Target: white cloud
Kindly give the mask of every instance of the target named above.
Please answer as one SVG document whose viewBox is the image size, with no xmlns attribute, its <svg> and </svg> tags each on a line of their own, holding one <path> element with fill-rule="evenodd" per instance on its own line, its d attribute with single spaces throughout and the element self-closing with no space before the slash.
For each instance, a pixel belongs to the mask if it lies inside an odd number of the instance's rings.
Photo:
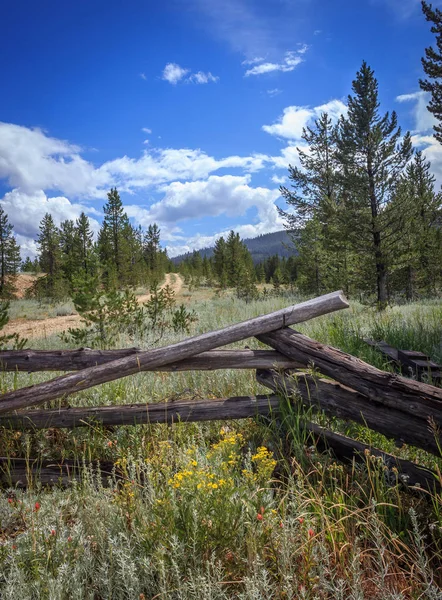
<svg viewBox="0 0 442 600">
<path fill-rule="evenodd" d="M 243 60 L 241 64 L 244 66 L 252 65 L 255 64 L 260 63 L 265 61 L 265 58 L 263 57 L 254 57 L 250 59 Z"/>
<path fill-rule="evenodd" d="M 79 147 L 64 141 L 49 137 L 43 131 L 0 122 L 0 180 L 5 179 L 9 185 L 31 195 L 39 190 L 54 191 L 60 196 L 104 199 L 109 188 L 115 185 L 122 192 L 132 193 L 141 188 L 152 188 L 178 180 L 194 180 L 206 178 L 210 174 L 224 168 L 236 168 L 249 172 L 255 172 L 263 168 L 269 158 L 265 155 L 239 156 L 234 155 L 219 159 L 210 156 L 201 150 L 181 149 L 146 150 L 137 158 L 125 156 L 105 162 L 100 166 L 96 166 L 81 157 Z"/>
<path fill-rule="evenodd" d="M 210 72 L 206 73 L 200 71 L 191 75 L 190 75 L 186 81 L 198 84 L 206 84 L 212 82 L 216 83 L 217 81 L 218 83 L 219 77 L 217 76 L 213 76 Z"/>
<path fill-rule="evenodd" d="M 111 183 L 106 172 L 96 168 L 80 156 L 80 148 L 67 142 L 47 136 L 41 129 L 32 129 L 17 125 L 0 122 L 0 179 L 6 179 L 12 187 L 20 188 L 27 193 L 42 189 L 49 190 L 62 190 L 64 194 L 76 196 L 83 195 L 102 197 L 102 193 L 98 188 L 109 188 Z"/>
<path fill-rule="evenodd" d="M 274 125 L 265 125 L 261 128 L 272 135 L 293 140 L 301 140 L 303 128 L 310 124 L 324 112 L 327 112 L 332 121 L 336 122 L 340 116 L 346 113 L 347 108 L 341 100 L 332 100 L 327 103 L 316 107 L 303 106 L 290 106 L 284 109 L 283 114 Z"/>
<path fill-rule="evenodd" d="M 146 73 L 140 73 L 140 78 L 144 80 L 147 80 L 147 78 L 145 74 Z"/>
<path fill-rule="evenodd" d="M 427 106 L 430 100 L 430 94 L 423 91 L 418 91 L 413 93 L 400 95 L 396 97 L 396 100 L 401 103 L 408 102 L 414 102 L 413 112 L 413 116 L 415 123 L 414 128 L 415 132 L 431 131 L 436 121 L 434 117 L 427 109 Z"/>
<path fill-rule="evenodd" d="M 226 175 L 222 176 L 212 175 L 205 180 L 181 182 L 175 181 L 163 187 L 164 196 L 159 202 L 155 203 L 146 211 L 141 213 L 138 207 L 128 207 L 128 214 L 139 219 L 143 214 L 146 223 L 156 222 L 165 223 L 175 223 L 179 221 L 210 216 L 214 217 L 224 215 L 231 217 L 243 215 L 250 207 L 256 206 L 260 214 L 267 211 L 270 202 L 271 206 L 279 196 L 279 191 L 261 187 L 254 188 L 249 185 L 251 180 L 250 175 L 240 176 Z"/>
<path fill-rule="evenodd" d="M 39 224 L 46 213 L 50 213 L 54 219 L 56 225 L 59 226 L 61 222 L 67 219 L 77 220 L 81 212 L 98 215 L 98 211 L 79 203 L 71 203 L 65 196 L 48 197 L 42 189 L 29 194 L 17 188 L 5 194 L 0 203 L 8 215 L 9 221 L 13 224 L 18 243 L 23 246 L 22 255 L 27 256 L 26 252 L 33 254 L 36 247 L 33 241 L 39 233 Z M 99 229 L 99 222 L 93 218 L 89 218 L 92 230 L 96 233 Z"/>
<path fill-rule="evenodd" d="M 267 94 L 271 97 L 273 97 L 282 93 L 282 90 L 278 88 L 273 88 L 275 89 L 271 89 L 267 90 Z"/>
<path fill-rule="evenodd" d="M 285 176 L 281 176 L 273 175 L 271 179 L 275 184 L 281 185 L 286 182 L 286 178 Z"/>
<path fill-rule="evenodd" d="M 151 134 L 152 132 L 152 130 L 150 128 L 144 127 L 140 129 L 142 130 L 141 131 L 147 134 Z"/>
<path fill-rule="evenodd" d="M 167 63 L 163 71 L 162 79 L 174 85 L 180 82 L 202 84 L 206 84 L 211 82 L 215 83 L 219 81 L 219 77 L 214 75 L 210 72 L 205 73 L 201 71 L 187 75 L 190 73 L 190 69 L 183 68 L 179 65 L 175 63 Z"/>
<path fill-rule="evenodd" d="M 162 79 L 174 85 L 180 81 L 186 76 L 189 71 L 189 69 L 182 68 L 181 66 L 175 63 L 167 63 L 163 71 L 162 75 Z"/>
<path fill-rule="evenodd" d="M 299 50 L 286 52 L 285 56 L 282 62 L 277 63 L 273 62 L 261 62 L 245 72 L 245 77 L 278 71 L 283 72 L 292 72 L 298 65 L 304 61 L 303 57 L 309 46 L 303 45 Z"/>
</svg>

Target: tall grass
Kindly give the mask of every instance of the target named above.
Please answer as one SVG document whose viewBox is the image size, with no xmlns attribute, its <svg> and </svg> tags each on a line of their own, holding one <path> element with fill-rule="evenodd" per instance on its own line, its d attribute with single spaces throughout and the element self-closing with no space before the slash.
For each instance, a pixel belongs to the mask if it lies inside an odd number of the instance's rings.
<svg viewBox="0 0 442 600">
<path fill-rule="evenodd" d="M 394 450 L 392 442 L 362 427 L 301 412 L 291 404 L 279 419 L 108 428 L 91 426 L 70 431 L 0 432 L 0 454 L 12 457 L 74 458 L 84 465 L 82 479 L 66 488 L 43 489 L 36 480 L 28 490 L 8 489 L 0 493 L 0 598 L 99 599 L 165 598 L 176 599 L 348 598 L 357 599 L 441 598 L 442 573 L 442 499 L 436 495 L 404 493 L 398 482 L 387 481 L 383 462 L 367 454 L 364 465 L 340 465 L 327 454 L 319 454 L 301 427 L 302 418 L 314 419 L 335 429 L 438 469 L 439 460 L 408 446 Z M 383 316 L 359 306 L 295 327 L 314 338 L 332 344 L 385 368 L 384 358 L 363 342 L 364 337 L 383 339 L 397 347 L 426 351 L 435 361 L 441 360 L 442 308 L 438 303 L 408 305 L 386 311 Z M 252 372 L 228 370 L 219 372 L 145 373 L 84 391 L 61 402 L 79 406 L 149 402 L 178 398 L 219 397 L 263 392 Z M 199 316 L 192 333 L 207 331 L 285 306 L 297 299 L 275 298 L 249 304 L 227 297 L 192 303 Z M 48 379 L 49 374 L 1 374 L 1 391 Z M 105 484 L 89 465 L 94 458 L 116 462 L 116 471 Z M 34 347 L 62 347 L 56 335 L 41 342 L 33 340 Z M 120 338 L 121 345 L 149 345 L 149 340 Z M 183 337 L 169 334 L 159 343 L 166 344 Z M 259 347 L 255 339 L 233 345 Z"/>
</svg>

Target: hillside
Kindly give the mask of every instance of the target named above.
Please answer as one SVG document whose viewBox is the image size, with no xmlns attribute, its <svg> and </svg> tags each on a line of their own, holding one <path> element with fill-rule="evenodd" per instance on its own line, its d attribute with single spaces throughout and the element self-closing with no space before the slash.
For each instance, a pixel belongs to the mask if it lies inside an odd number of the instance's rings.
<svg viewBox="0 0 442 600">
<path fill-rule="evenodd" d="M 289 234 L 286 230 L 265 234 L 255 237 L 242 240 L 249 250 L 255 263 L 260 262 L 269 257 L 275 255 L 282 257 L 287 257 L 295 253 Z M 206 256 L 210 258 L 213 254 L 214 249 L 212 247 L 198 250 L 202 257 Z M 188 253 L 173 258 L 172 261 L 176 264 L 178 264 L 192 253 Z"/>
</svg>

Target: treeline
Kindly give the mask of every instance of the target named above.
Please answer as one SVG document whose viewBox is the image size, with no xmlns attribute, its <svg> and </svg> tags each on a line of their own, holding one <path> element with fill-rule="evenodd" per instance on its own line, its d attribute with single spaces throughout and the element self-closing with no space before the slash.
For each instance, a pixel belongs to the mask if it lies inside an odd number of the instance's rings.
<svg viewBox="0 0 442 600">
<path fill-rule="evenodd" d="M 282 285 L 294 284 L 297 279 L 297 257 L 293 255 L 286 258 L 276 254 L 254 265 L 251 253 L 238 234 L 231 231 L 226 241 L 222 236 L 216 243 L 212 257 L 202 256 L 199 251 L 195 251 L 180 262 L 178 268 L 186 283 L 192 287 L 204 286 L 225 288 L 242 286 L 250 283 L 257 284 L 271 284 L 275 287 Z"/>
<path fill-rule="evenodd" d="M 150 285 L 162 279 L 166 271 L 173 270 L 166 252 L 160 248 L 160 231 L 156 224 L 150 225 L 146 231 L 131 225 L 117 190 L 113 188 L 108 194 L 108 200 L 104 207 L 104 219 L 95 243 L 89 219 L 83 212 L 76 221 L 65 219 L 58 228 L 48 212 L 40 223 L 40 232 L 37 239 L 38 255 L 32 262 L 28 256 L 21 266 L 22 271 L 42 273 L 31 289 L 31 294 L 41 298 L 59 299 L 72 294 L 76 289 L 91 286 L 99 286 L 106 290 L 114 290 L 143 285 Z M 0 206 L 0 295 L 12 297 L 14 293 L 14 281 L 20 267 L 20 249 L 15 240 L 7 216 Z"/>
<path fill-rule="evenodd" d="M 348 98 L 348 111 L 335 126 L 326 113 L 303 131 L 304 149 L 298 149 L 300 167 L 289 166 L 290 189 L 282 186 L 280 190 L 291 210 L 280 210 L 290 231 L 296 230 L 293 241 L 297 249 L 297 284 L 301 291 L 316 295 L 342 287 L 349 296 L 361 295 L 375 300 L 380 308 L 385 307 L 389 300 L 400 295 L 409 299 L 436 294 L 442 283 L 442 195 L 435 191 L 435 179 L 430 172 L 430 164 L 419 151 L 414 154 L 410 134 L 401 132 L 395 112 L 381 114 L 378 93 L 378 83 L 371 68 L 364 62 L 352 85 L 352 93 Z"/>
</svg>

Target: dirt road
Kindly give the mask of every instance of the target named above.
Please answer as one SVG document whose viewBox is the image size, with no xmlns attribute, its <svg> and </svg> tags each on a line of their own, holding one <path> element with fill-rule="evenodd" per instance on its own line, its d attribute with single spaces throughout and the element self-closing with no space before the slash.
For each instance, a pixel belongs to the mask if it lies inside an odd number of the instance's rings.
<svg viewBox="0 0 442 600">
<path fill-rule="evenodd" d="M 67 316 L 53 317 L 45 319 L 34 320 L 22 319 L 11 320 L 1 332 L 5 334 L 17 333 L 22 337 L 30 339 L 40 338 L 44 338 L 64 331 L 71 327 L 78 327 L 81 322 L 81 317 L 77 314 Z M 180 274 L 165 274 L 165 280 L 161 287 L 168 285 L 173 289 L 176 295 L 181 291 L 184 282 Z M 138 296 L 139 303 L 146 302 L 150 297 L 150 293 Z"/>
</svg>

